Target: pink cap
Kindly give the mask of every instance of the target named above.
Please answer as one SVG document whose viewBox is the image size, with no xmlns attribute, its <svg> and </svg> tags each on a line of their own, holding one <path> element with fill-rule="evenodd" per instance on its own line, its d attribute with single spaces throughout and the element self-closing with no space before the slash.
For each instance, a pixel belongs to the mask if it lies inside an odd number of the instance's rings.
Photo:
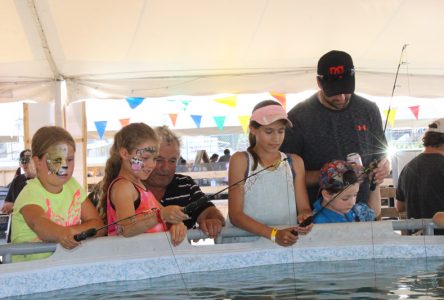
<svg viewBox="0 0 444 300">
<path fill-rule="evenodd" d="M 261 125 L 269 125 L 279 120 L 285 120 L 290 128 L 291 127 L 293 126 L 290 120 L 288 119 L 287 114 L 284 109 L 280 104 L 275 104 L 277 105 L 268 105 L 260 108 L 254 111 L 250 119 L 251 121 L 255 121 Z"/>
</svg>

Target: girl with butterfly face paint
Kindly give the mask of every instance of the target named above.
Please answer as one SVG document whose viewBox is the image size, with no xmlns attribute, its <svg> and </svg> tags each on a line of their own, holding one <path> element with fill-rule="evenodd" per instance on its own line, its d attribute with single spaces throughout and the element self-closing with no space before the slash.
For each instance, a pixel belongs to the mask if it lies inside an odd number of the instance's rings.
<svg viewBox="0 0 444 300">
<path fill-rule="evenodd" d="M 133 123 L 126 126 L 116 133 L 110 152 L 110 156 L 106 164 L 105 175 L 103 182 L 103 192 L 99 205 L 99 212 L 104 221 L 109 224 L 115 221 L 137 215 L 127 221 L 108 227 L 108 235 L 122 234 L 127 237 L 146 232 L 157 232 L 170 231 L 173 245 L 179 244 L 186 237 L 186 228 L 182 221 L 188 218 L 180 206 L 169 206 L 164 208 L 150 191 L 145 188 L 142 181 L 146 180 L 155 167 L 159 143 L 157 136 L 152 128 L 143 123 Z"/>
<path fill-rule="evenodd" d="M 100 228 L 103 224 L 94 206 L 86 197 L 86 193 L 80 185 L 72 176 L 74 168 L 75 143 L 72 137 L 65 129 L 54 126 L 40 128 L 34 135 L 32 141 L 32 157 L 36 171 L 36 178 L 29 180 L 19 195 L 14 205 L 14 214 L 12 220 L 12 243 L 33 242 L 57 242 L 67 249 L 71 249 L 79 245 L 73 236 L 91 227 Z M 37 254 L 33 255 L 14 256 L 12 261 L 28 260 L 47 257 L 51 254 Z"/>
</svg>

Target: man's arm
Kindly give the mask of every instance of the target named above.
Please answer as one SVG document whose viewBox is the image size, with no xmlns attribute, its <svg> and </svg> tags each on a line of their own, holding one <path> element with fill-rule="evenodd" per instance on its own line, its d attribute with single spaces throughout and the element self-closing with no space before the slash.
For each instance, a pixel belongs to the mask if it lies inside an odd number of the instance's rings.
<svg viewBox="0 0 444 300">
<path fill-rule="evenodd" d="M 225 224 L 225 219 L 220 211 L 214 206 L 206 208 L 202 213 L 200 213 L 197 219 L 197 223 L 199 224 L 199 228 L 207 235 L 211 238 L 215 238 L 220 232 L 222 228 Z"/>
</svg>

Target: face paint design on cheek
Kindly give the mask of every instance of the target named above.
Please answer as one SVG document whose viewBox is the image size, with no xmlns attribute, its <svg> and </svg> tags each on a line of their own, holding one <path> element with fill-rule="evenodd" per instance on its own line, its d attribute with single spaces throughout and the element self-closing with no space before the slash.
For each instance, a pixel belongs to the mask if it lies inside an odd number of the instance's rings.
<svg viewBox="0 0 444 300">
<path fill-rule="evenodd" d="M 141 158 L 136 156 L 137 157 L 133 157 L 130 159 L 131 165 L 132 170 L 136 172 L 141 170 L 143 167 L 144 166 L 143 161 Z"/>
<path fill-rule="evenodd" d="M 147 152 L 153 155 L 157 153 L 157 147 L 144 147 L 146 148 L 136 149 L 136 156 L 132 157 L 130 160 L 132 170 L 136 172 L 141 170 L 144 166 L 143 160 L 142 157 L 145 152 Z"/>
<path fill-rule="evenodd" d="M 68 144 L 57 144 L 50 147 L 46 155 L 46 163 L 50 174 L 54 174 L 57 176 L 63 176 L 67 174 L 68 167 L 67 163 L 68 149 Z"/>
</svg>

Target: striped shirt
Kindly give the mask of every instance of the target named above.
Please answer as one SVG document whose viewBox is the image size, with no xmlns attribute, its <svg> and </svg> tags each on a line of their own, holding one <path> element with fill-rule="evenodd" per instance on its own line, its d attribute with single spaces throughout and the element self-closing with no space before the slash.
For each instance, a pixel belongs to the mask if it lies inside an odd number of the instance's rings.
<svg viewBox="0 0 444 300">
<path fill-rule="evenodd" d="M 166 192 L 160 202 L 163 206 L 174 205 L 178 205 L 183 207 L 199 199 L 205 195 L 191 177 L 180 174 L 175 174 L 172 181 L 170 183 L 166 188 Z M 183 222 L 189 229 L 194 227 L 198 217 L 205 209 L 215 205 L 211 202 L 207 202 L 207 203 L 201 206 L 197 209 L 194 212 L 190 217 L 192 218 Z"/>
</svg>

